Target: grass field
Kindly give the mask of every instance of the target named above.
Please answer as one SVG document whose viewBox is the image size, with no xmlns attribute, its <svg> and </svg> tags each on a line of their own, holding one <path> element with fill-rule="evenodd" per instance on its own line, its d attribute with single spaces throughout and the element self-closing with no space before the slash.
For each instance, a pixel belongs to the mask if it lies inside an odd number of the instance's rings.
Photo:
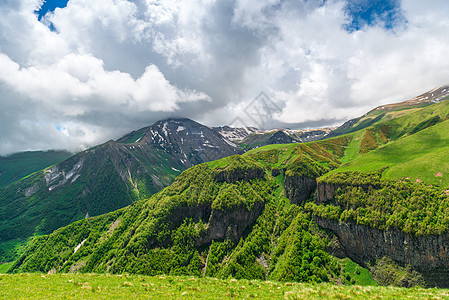
<svg viewBox="0 0 449 300">
<path fill-rule="evenodd" d="M 373 279 L 368 270 L 359 266 L 358 264 L 352 261 L 348 258 L 344 258 L 342 264 L 345 272 L 351 275 L 357 283 L 358 284 L 362 286 L 377 286 L 378 284 Z"/>
<path fill-rule="evenodd" d="M 400 179 L 404 177 L 408 177 L 414 182 L 417 178 L 428 184 L 436 184 L 445 187 L 449 184 L 449 163 L 446 158 L 449 152 L 449 121 L 445 121 L 415 134 L 400 139 L 354 159 L 346 165 L 339 168 L 336 172 L 354 170 L 368 172 L 377 170 L 386 167 L 390 167 L 385 173 L 383 177 L 393 179 Z M 436 173 L 441 173 L 437 177 Z"/>
<path fill-rule="evenodd" d="M 449 290 L 413 288 L 409 289 L 401 288 L 372 286 L 368 287 L 357 286 L 343 286 L 328 284 L 314 284 L 286 283 L 252 280 L 237 280 L 233 279 L 223 280 L 208 278 L 161 276 L 113 275 L 81 274 L 56 274 L 50 275 L 37 273 L 29 274 L 0 275 L 0 299 L 194 299 L 332 299 L 449 299 Z"/>
</svg>

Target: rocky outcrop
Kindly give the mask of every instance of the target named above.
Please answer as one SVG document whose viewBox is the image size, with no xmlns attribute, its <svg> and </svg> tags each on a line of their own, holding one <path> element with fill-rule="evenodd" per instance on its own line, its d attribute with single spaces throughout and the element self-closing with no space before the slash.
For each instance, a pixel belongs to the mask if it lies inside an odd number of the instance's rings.
<svg viewBox="0 0 449 300">
<path fill-rule="evenodd" d="M 222 170 L 217 170 L 214 177 L 214 182 L 221 182 L 234 183 L 241 180 L 248 181 L 255 179 L 265 179 L 265 171 L 261 168 L 251 168 L 247 169 L 239 168 L 230 170 L 226 169 Z"/>
<path fill-rule="evenodd" d="M 30 187 L 25 189 L 24 193 L 26 197 L 28 197 L 32 195 L 39 190 L 39 185 L 36 183 L 34 183 L 34 185 Z"/>
<path fill-rule="evenodd" d="M 317 185 L 315 178 L 306 177 L 306 176 L 295 175 L 293 176 L 286 176 L 284 184 L 285 186 L 285 191 L 286 195 L 289 199 L 292 204 L 301 204 L 305 202 L 310 196 L 315 189 Z"/>
<path fill-rule="evenodd" d="M 253 205 L 251 210 L 248 210 L 245 205 L 240 206 L 232 210 L 212 210 L 210 204 L 206 204 L 198 206 L 189 206 L 179 207 L 172 211 L 170 215 L 170 219 L 172 223 L 171 227 L 175 228 L 181 224 L 184 219 L 190 218 L 197 224 L 200 220 L 206 225 L 204 232 L 201 233 L 195 245 L 199 247 L 203 245 L 211 243 L 214 240 L 224 240 L 228 239 L 235 243 L 239 241 L 247 227 L 254 223 L 263 211 L 265 204 L 262 202 L 258 202 Z M 152 241 L 153 245 L 156 241 Z"/>
<path fill-rule="evenodd" d="M 318 182 L 317 188 L 315 194 L 315 202 L 318 204 L 326 203 L 333 199 L 336 192 L 339 186 L 335 184 L 332 184 L 324 182 L 320 182 L 319 184 Z"/>
<path fill-rule="evenodd" d="M 213 210 L 205 231 L 200 237 L 197 242 L 197 246 L 201 246 L 210 243 L 214 240 L 224 240 L 228 239 L 235 243 L 239 241 L 247 227 L 255 222 L 262 212 L 265 204 L 261 202 L 257 202 L 249 211 L 245 206 L 241 206 L 234 210 L 230 211 Z"/>
<path fill-rule="evenodd" d="M 285 144 L 297 142 L 297 140 L 295 140 L 284 132 L 282 131 L 278 131 L 272 135 L 268 140 L 267 144 Z"/>
<path fill-rule="evenodd" d="M 50 168 L 45 170 L 43 175 L 49 190 L 50 191 L 56 188 L 58 188 L 70 181 L 72 183 L 80 176 L 80 172 L 84 162 L 85 158 L 81 157 L 78 161 L 77 158 L 73 157 L 58 165 L 55 165 Z M 75 162 L 69 170 L 67 165 L 74 162 Z M 63 163 L 65 165 L 63 169 L 62 167 Z"/>
<path fill-rule="evenodd" d="M 317 224 L 324 228 L 332 231 L 338 238 L 347 256 L 358 263 L 366 266 L 370 261 L 383 258 L 388 257 L 403 266 L 409 265 L 414 269 L 421 273 L 429 286 L 445 287 L 449 288 L 449 253 L 449 234 L 440 235 L 416 236 L 405 233 L 397 229 L 381 230 L 371 227 L 363 225 L 358 225 L 353 222 L 344 222 L 314 217 Z"/>
</svg>

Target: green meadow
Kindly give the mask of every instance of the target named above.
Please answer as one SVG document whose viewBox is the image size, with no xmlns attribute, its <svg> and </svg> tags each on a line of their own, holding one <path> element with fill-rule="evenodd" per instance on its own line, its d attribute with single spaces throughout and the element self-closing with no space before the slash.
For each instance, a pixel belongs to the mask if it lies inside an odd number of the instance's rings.
<svg viewBox="0 0 449 300">
<path fill-rule="evenodd" d="M 323 284 L 287 283 L 253 280 L 219 279 L 206 277 L 202 278 L 182 276 L 156 276 L 93 274 L 53 274 L 25 273 L 12 275 L 0 275 L 0 299 L 449 299 L 449 290 L 443 289 L 425 289 L 417 287 L 408 289 L 404 288 L 371 286 L 345 286 L 325 283 Z"/>
</svg>

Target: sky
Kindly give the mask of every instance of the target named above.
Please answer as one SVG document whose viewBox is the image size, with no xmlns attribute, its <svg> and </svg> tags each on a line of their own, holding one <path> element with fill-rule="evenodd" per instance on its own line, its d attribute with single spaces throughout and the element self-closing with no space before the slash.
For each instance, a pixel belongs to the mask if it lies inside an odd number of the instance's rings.
<svg viewBox="0 0 449 300">
<path fill-rule="evenodd" d="M 261 128 L 314 128 L 338 125 L 349 119 L 359 116 L 379 105 L 405 100 L 449 82 L 449 16 L 449 0 L 392 0 L 386 1 L 346 0 L 203 0 L 162 0 L 0 0 L 0 155 L 21 151 L 53 149 L 76 151 L 120 137 L 129 132 L 150 125 L 158 120 L 171 117 L 188 117 L 209 126 L 228 125 L 249 125 Z"/>
</svg>

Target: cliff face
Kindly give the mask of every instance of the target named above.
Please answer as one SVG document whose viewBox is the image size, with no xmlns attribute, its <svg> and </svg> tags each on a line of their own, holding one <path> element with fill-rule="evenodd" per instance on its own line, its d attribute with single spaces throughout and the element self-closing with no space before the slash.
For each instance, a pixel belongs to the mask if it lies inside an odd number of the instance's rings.
<svg viewBox="0 0 449 300">
<path fill-rule="evenodd" d="M 266 203 L 260 202 L 254 204 L 251 210 L 248 210 L 244 205 L 240 206 L 235 209 L 222 211 L 212 209 L 210 204 L 206 204 L 197 206 L 178 207 L 170 213 L 169 220 L 178 221 L 173 223 L 174 227 L 179 226 L 179 221 L 189 218 L 196 222 L 202 220 L 205 224 L 205 230 L 199 237 L 196 242 L 196 246 L 199 247 L 210 243 L 214 240 L 224 240 L 228 239 L 235 243 L 239 241 L 243 234 L 246 228 L 254 223 L 263 211 L 265 204 Z M 157 241 L 150 241 L 150 245 L 154 245 Z"/>
<path fill-rule="evenodd" d="M 214 178 L 214 182 L 219 182 L 234 183 L 241 180 L 248 181 L 255 179 L 265 179 L 265 171 L 261 168 L 252 168 L 248 169 L 244 169 L 224 170 L 218 170 Z"/>
<path fill-rule="evenodd" d="M 317 186 L 316 179 L 308 177 L 296 175 L 294 176 L 286 176 L 284 184 L 285 184 L 285 190 L 287 198 L 289 198 L 292 204 L 301 204 L 305 202 L 310 196 Z"/>
<path fill-rule="evenodd" d="M 440 235 L 418 236 L 405 233 L 401 230 L 395 229 L 382 230 L 368 226 L 354 223 L 355 222 L 345 222 L 314 217 L 318 225 L 333 232 L 337 237 L 342 246 L 345 253 L 348 257 L 360 264 L 366 266 L 370 261 L 387 257 L 391 259 L 400 265 L 405 266 L 409 265 L 415 270 L 420 272 L 429 286 L 433 286 L 449 288 L 449 234 Z M 331 201 L 338 186 L 332 184 L 320 183 L 317 188 L 314 200 L 318 203 L 325 203 Z"/>
<path fill-rule="evenodd" d="M 200 246 L 211 243 L 214 240 L 224 240 L 228 239 L 235 243 L 239 241 L 243 234 L 246 228 L 255 222 L 262 212 L 265 204 L 260 202 L 255 204 L 251 210 L 249 210 L 245 207 L 241 206 L 236 209 L 231 211 L 227 210 L 225 211 L 213 210 L 210 216 L 205 232 L 201 235 L 196 244 Z"/>
<path fill-rule="evenodd" d="M 447 288 L 449 285 L 449 276 L 442 276 L 441 273 L 449 275 L 449 235 L 429 236 L 416 236 L 405 233 L 399 230 L 392 229 L 384 231 L 364 225 L 358 225 L 352 222 L 344 222 L 333 220 L 324 219 L 316 217 L 315 220 L 321 227 L 331 230 L 338 238 L 344 249 L 347 256 L 361 265 L 365 265 L 370 261 L 374 259 L 380 259 L 384 257 L 388 257 L 403 266 L 410 265 L 414 269 L 420 272 L 429 285 Z M 440 276 L 435 276 L 438 272 Z"/>
<path fill-rule="evenodd" d="M 317 188 L 315 194 L 315 201 L 318 205 L 319 204 L 325 203 L 334 198 L 335 193 L 338 188 L 338 186 L 334 184 L 324 183 L 326 182 L 322 182 L 317 185 Z"/>
</svg>

